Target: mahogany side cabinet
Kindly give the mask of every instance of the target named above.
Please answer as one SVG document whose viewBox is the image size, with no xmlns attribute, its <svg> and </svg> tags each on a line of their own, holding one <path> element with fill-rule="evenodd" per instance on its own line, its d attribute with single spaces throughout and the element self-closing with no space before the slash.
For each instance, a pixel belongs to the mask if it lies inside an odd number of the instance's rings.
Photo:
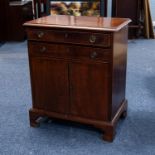
<svg viewBox="0 0 155 155">
<path fill-rule="evenodd" d="M 127 101 L 125 97 L 126 73 L 127 51 L 128 25 L 130 19 L 117 18 L 87 17 L 83 16 L 79 17 L 63 15 L 58 15 L 56 16 L 49 16 L 36 19 L 37 20 L 30 21 L 24 24 L 28 38 L 28 49 L 30 70 L 32 93 L 32 108 L 29 112 L 31 126 L 35 128 L 39 124 L 38 119 L 45 116 L 46 117 L 72 121 L 91 125 L 102 130 L 103 132 L 103 140 L 112 141 L 115 135 L 116 124 L 121 116 L 125 117 L 127 112 Z"/>
</svg>

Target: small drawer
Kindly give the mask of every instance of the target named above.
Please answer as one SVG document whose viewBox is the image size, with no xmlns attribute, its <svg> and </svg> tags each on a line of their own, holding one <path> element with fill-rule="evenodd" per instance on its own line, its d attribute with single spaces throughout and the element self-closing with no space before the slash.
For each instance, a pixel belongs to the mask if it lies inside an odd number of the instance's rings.
<svg viewBox="0 0 155 155">
<path fill-rule="evenodd" d="M 32 56 L 44 56 L 51 57 L 64 58 L 77 59 L 98 60 L 102 61 L 103 60 L 109 61 L 110 59 L 111 52 L 110 49 L 106 49 L 90 47 L 79 46 L 75 45 L 76 46 L 70 46 L 58 44 L 51 44 L 45 43 L 29 42 L 28 47 L 29 45 L 29 54 Z"/>
<path fill-rule="evenodd" d="M 86 45 L 90 45 L 103 47 L 107 48 L 111 47 L 111 34 L 109 33 L 98 33 L 84 32 L 66 31 L 52 30 L 34 29 L 29 29 L 27 35 L 28 33 L 28 39 L 31 40 L 43 41 L 50 42 L 68 43 L 75 44 Z"/>
<path fill-rule="evenodd" d="M 82 59 L 97 60 L 101 60 L 110 61 L 111 51 L 108 49 L 97 48 L 91 47 L 86 47 L 76 46 L 73 46 L 69 47 L 70 54 L 73 59 Z"/>
<path fill-rule="evenodd" d="M 76 44 L 92 46 L 97 46 L 106 48 L 110 48 L 111 46 L 111 34 L 109 33 L 105 34 L 107 33 L 99 33 L 83 32 L 71 32 L 73 33 L 68 33 L 68 35 L 67 42 Z"/>
<path fill-rule="evenodd" d="M 63 31 L 57 31 L 47 30 L 37 29 L 33 30 L 35 29 L 29 29 L 27 35 L 28 33 L 28 39 L 31 40 L 41 41 L 52 42 L 58 42 L 62 43 L 65 42 L 65 41 L 67 37 L 67 33 L 66 33 Z"/>
<path fill-rule="evenodd" d="M 63 45 L 55 44 L 41 43 L 29 42 L 28 46 L 29 48 L 29 54 L 32 56 L 42 56 L 53 57 L 64 58 L 68 58 L 70 53 L 69 50 L 69 48 Z"/>
</svg>

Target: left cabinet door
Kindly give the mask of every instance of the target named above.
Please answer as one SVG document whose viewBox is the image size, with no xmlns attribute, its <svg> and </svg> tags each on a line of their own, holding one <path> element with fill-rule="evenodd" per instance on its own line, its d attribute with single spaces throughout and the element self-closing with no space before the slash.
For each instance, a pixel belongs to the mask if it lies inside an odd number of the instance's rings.
<svg viewBox="0 0 155 155">
<path fill-rule="evenodd" d="M 40 58 L 32 57 L 34 58 L 30 58 L 31 82 L 32 84 L 33 108 L 47 111 L 52 112 L 64 113 L 64 114 L 68 113 L 69 99 L 68 72 L 68 63 L 64 61 L 60 60 L 50 59 L 43 57 L 45 58 Z"/>
</svg>

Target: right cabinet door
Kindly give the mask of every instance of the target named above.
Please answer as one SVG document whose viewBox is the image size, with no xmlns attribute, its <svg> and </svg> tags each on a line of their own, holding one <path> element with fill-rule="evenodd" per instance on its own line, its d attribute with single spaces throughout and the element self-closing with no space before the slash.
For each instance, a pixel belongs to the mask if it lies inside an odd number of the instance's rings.
<svg viewBox="0 0 155 155">
<path fill-rule="evenodd" d="M 85 63 L 75 62 L 70 64 L 69 68 L 70 86 L 70 96 L 71 94 L 70 111 L 71 115 L 87 118 L 98 120 L 108 120 L 109 100 L 109 93 L 110 89 L 109 85 L 110 83 L 109 68 L 109 64 L 103 63 Z"/>
</svg>

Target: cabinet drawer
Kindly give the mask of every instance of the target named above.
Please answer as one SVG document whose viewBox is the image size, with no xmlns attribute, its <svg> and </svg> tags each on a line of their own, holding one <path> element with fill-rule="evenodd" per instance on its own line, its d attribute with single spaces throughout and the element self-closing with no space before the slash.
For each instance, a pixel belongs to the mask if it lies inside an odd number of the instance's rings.
<svg viewBox="0 0 155 155">
<path fill-rule="evenodd" d="M 111 53 L 109 49 L 96 48 L 92 47 L 77 46 L 73 46 L 57 44 L 52 44 L 37 42 L 30 42 L 29 45 L 29 54 L 32 56 L 45 56 L 52 57 L 63 58 L 78 59 L 101 60 L 110 60 L 110 57 Z"/>
<path fill-rule="evenodd" d="M 29 42 L 28 47 L 29 45 L 29 54 L 32 56 L 44 56 L 53 57 L 64 58 L 68 58 L 70 53 L 69 50 L 69 48 L 67 46 L 56 44 L 41 43 L 39 42 Z"/>
<path fill-rule="evenodd" d="M 110 57 L 111 53 L 109 49 L 105 49 L 92 47 L 88 47 L 76 46 L 70 46 L 69 48 L 70 54 L 73 59 L 82 59 L 97 60 L 108 60 L 106 61 L 110 60 Z"/>
<path fill-rule="evenodd" d="M 33 30 L 28 30 L 28 39 L 31 40 L 43 41 L 52 42 L 68 43 L 75 44 L 91 45 L 104 47 L 106 48 L 111 47 L 111 34 L 109 33 L 97 33 L 85 32 L 65 31 L 51 30 L 35 29 L 31 29 Z"/>
</svg>

